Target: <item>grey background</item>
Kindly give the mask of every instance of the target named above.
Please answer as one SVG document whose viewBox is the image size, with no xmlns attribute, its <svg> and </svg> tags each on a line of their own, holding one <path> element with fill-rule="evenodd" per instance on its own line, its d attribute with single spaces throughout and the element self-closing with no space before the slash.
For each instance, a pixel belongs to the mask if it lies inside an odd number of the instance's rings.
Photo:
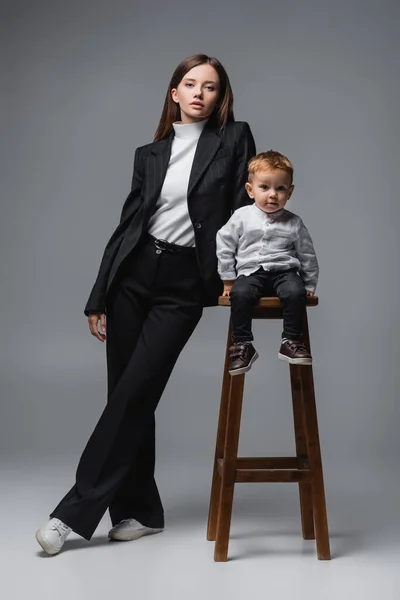
<svg viewBox="0 0 400 600">
<path fill-rule="evenodd" d="M 396 1 L 265 1 L 141 3 L 137 1 L 3 2 L 1 6 L 2 71 L 1 98 L 1 254 L 2 308 L 0 453 L 3 469 L 3 517 L 13 533 L 12 512 L 26 513 L 28 497 L 31 512 L 24 529 L 27 554 L 34 552 L 31 534 L 71 485 L 77 460 L 105 403 L 105 347 L 89 335 L 83 309 L 98 269 L 103 249 L 116 224 L 129 189 L 134 149 L 152 140 L 172 71 L 182 58 L 197 51 L 217 56 L 227 69 L 233 87 L 236 119 L 249 121 L 259 151 L 274 148 L 288 155 L 295 167 L 295 192 L 288 208 L 301 215 L 310 230 L 320 262 L 319 307 L 309 312 L 316 392 L 332 539 L 338 556 L 361 553 L 362 531 L 369 531 L 375 552 L 378 532 L 392 540 L 398 509 L 399 404 L 398 242 L 399 88 L 399 10 Z M 227 308 L 208 309 L 177 365 L 158 410 L 158 473 L 161 491 L 171 523 L 191 523 L 197 514 L 199 539 L 192 541 L 196 548 L 204 546 L 205 520 L 215 438 L 228 314 Z M 260 358 L 247 378 L 240 454 L 290 455 L 294 449 L 287 366 L 276 359 L 281 324 L 256 322 L 254 329 Z M 299 523 L 296 492 L 292 486 L 242 486 L 236 491 L 235 524 L 249 512 L 261 519 L 275 515 L 282 526 L 292 516 L 297 540 Z M 312 550 L 309 560 L 311 578 L 322 576 Z M 261 550 L 252 554 L 262 574 L 265 558 Z M 346 545 L 349 531 L 358 531 L 357 543 Z M 213 567 L 210 544 L 204 565 Z M 280 567 L 288 566 L 288 556 L 280 556 Z M 399 558 L 399 545 L 389 551 Z M 386 585 L 395 581 L 391 572 Z"/>
</svg>

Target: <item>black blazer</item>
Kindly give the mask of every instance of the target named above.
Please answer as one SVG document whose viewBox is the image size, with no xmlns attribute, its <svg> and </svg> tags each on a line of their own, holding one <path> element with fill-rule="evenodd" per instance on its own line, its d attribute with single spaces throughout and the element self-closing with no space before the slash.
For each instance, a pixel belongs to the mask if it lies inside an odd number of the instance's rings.
<svg viewBox="0 0 400 600">
<path fill-rule="evenodd" d="M 203 284 L 203 306 L 216 305 L 223 286 L 217 272 L 216 245 L 216 233 L 227 221 L 234 210 L 252 202 L 244 187 L 247 180 L 247 163 L 256 153 L 254 141 L 249 125 L 245 122 L 228 122 L 223 131 L 218 133 L 216 127 L 209 121 L 202 131 L 196 149 L 188 186 L 188 209 L 194 228 L 198 261 Z M 131 190 L 123 206 L 120 222 L 106 246 L 97 277 L 84 311 L 86 315 L 95 312 L 106 312 L 107 297 L 120 266 L 136 246 L 143 232 L 146 232 L 149 220 L 154 211 L 165 177 L 170 157 L 174 131 L 167 138 L 138 148 L 135 153 L 132 183 Z"/>
</svg>

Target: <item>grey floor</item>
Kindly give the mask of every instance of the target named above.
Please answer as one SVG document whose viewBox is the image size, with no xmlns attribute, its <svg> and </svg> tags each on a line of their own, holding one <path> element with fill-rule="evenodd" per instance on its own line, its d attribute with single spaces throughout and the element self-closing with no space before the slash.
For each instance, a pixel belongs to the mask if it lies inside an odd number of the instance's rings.
<svg viewBox="0 0 400 600">
<path fill-rule="evenodd" d="M 106 514 L 90 543 L 73 534 L 68 539 L 63 552 L 55 557 L 45 557 L 34 539 L 35 530 L 71 482 L 74 465 L 7 463 L 1 469 L 1 544 L 2 598 L 9 600 L 26 598 L 85 599 L 103 599 L 115 595 L 121 597 L 192 599 L 215 598 L 243 599 L 250 593 L 274 599 L 282 599 L 294 596 L 299 600 L 350 598 L 393 600 L 400 598 L 400 528 L 399 515 L 400 493 L 398 482 L 382 468 L 351 469 L 337 473 L 327 464 L 325 470 L 332 555 L 332 561 L 317 561 L 314 541 L 303 541 L 301 537 L 297 490 L 295 485 L 267 484 L 237 486 L 236 490 L 228 563 L 213 562 L 213 544 L 205 539 L 210 472 L 202 466 L 171 464 L 161 460 L 158 479 L 166 511 L 167 527 L 162 534 L 126 543 L 108 542 L 107 535 L 109 521 Z"/>
</svg>

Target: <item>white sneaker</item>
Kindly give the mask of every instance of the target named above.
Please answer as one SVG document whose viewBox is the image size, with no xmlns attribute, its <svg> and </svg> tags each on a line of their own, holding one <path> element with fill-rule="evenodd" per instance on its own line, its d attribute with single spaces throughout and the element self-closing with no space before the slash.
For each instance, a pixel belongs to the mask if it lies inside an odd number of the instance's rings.
<svg viewBox="0 0 400 600">
<path fill-rule="evenodd" d="M 46 525 L 37 530 L 36 535 L 36 539 L 42 548 L 47 554 L 52 555 L 59 553 L 67 537 L 73 530 L 60 520 L 56 518 L 52 518 Z"/>
<path fill-rule="evenodd" d="M 129 541 L 138 539 L 143 536 L 148 535 L 154 534 L 163 531 L 163 528 L 154 528 L 146 527 L 136 520 L 131 518 L 132 519 L 125 519 L 116 525 L 109 531 L 108 536 L 111 539 L 122 541 Z"/>
</svg>

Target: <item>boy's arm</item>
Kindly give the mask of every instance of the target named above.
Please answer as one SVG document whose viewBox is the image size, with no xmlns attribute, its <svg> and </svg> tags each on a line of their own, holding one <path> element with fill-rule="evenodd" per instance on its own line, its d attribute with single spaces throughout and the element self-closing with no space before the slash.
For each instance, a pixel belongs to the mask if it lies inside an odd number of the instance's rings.
<svg viewBox="0 0 400 600">
<path fill-rule="evenodd" d="M 298 233 L 295 243 L 295 250 L 301 266 L 301 272 L 305 285 L 306 290 L 309 295 L 313 295 L 317 286 L 319 271 L 319 267 L 312 240 L 308 230 L 300 218 Z"/>
<path fill-rule="evenodd" d="M 237 275 L 236 270 L 236 255 L 241 229 L 241 219 L 236 211 L 224 226 L 217 232 L 216 241 L 216 245 L 218 264 L 218 272 L 221 279 L 224 283 L 224 291 L 223 295 L 229 295 L 229 292 Z"/>
</svg>

